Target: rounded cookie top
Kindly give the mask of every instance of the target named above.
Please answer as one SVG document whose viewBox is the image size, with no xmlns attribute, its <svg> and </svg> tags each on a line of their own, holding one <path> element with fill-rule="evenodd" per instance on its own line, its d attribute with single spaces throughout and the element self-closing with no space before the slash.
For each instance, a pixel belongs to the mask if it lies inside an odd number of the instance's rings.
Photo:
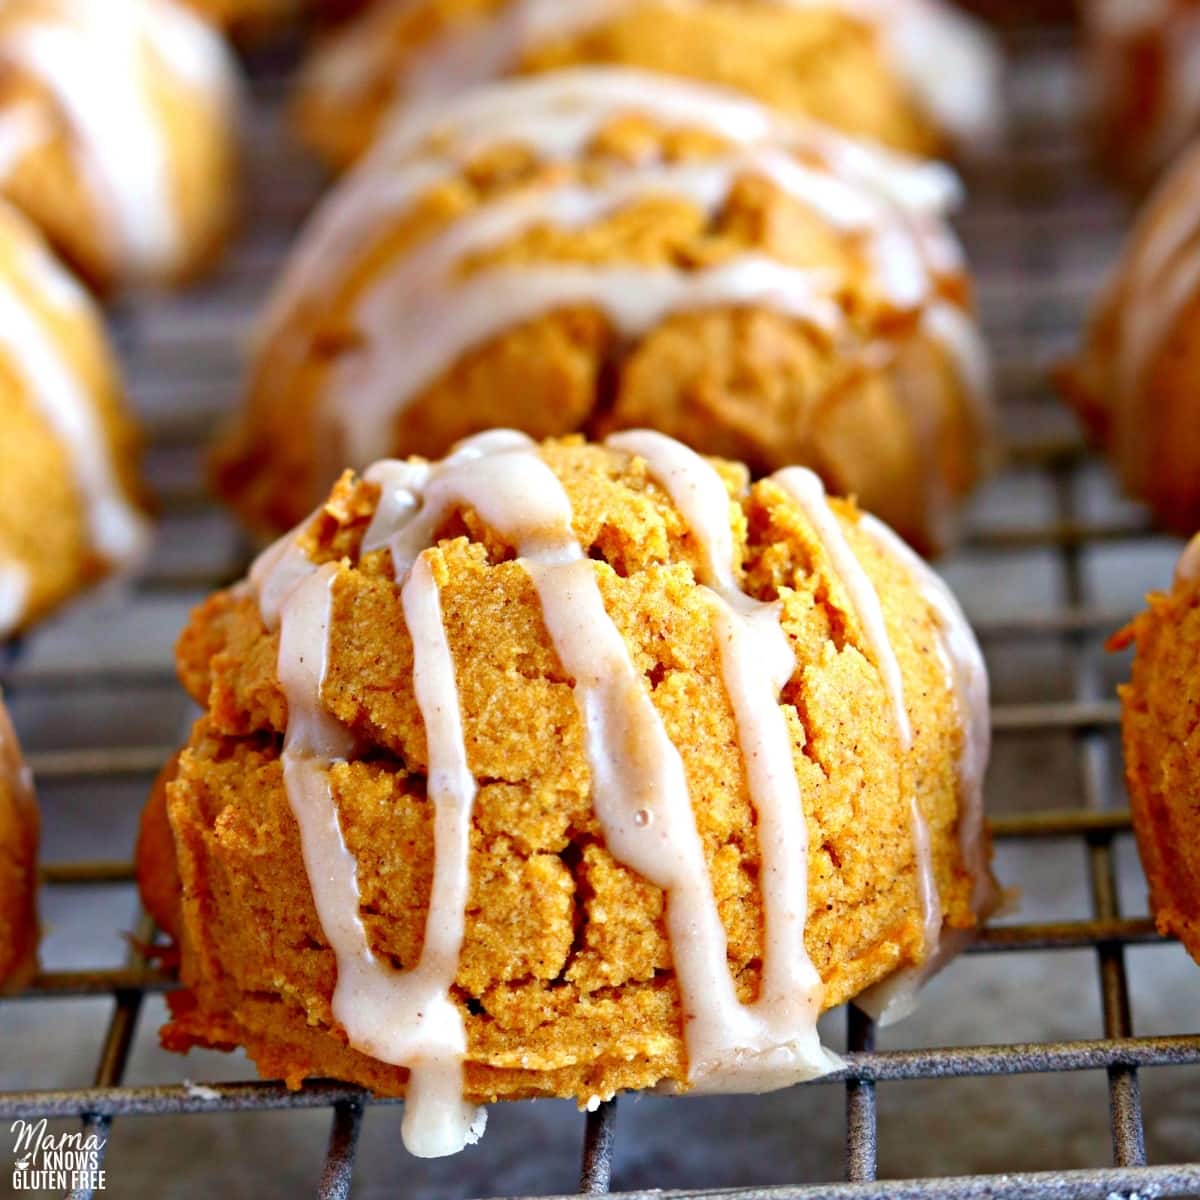
<svg viewBox="0 0 1200 1200">
<path fill-rule="evenodd" d="M 1127 182 L 1139 187 L 1150 183 L 1200 129 L 1200 94 L 1194 82 L 1200 74 L 1200 7 L 1191 0 L 1152 0 L 1132 4 L 1124 0 L 1095 0 L 1083 6 L 1088 92 L 1098 147 L 1106 163 Z"/>
</svg>

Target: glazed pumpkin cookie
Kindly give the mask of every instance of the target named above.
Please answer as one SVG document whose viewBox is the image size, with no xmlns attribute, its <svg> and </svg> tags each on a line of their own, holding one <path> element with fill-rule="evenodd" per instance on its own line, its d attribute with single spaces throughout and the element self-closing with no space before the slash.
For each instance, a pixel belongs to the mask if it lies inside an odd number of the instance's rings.
<svg viewBox="0 0 1200 1200">
<path fill-rule="evenodd" d="M 0 695 L 0 992 L 19 988 L 35 972 L 38 935 L 36 902 L 39 819 L 30 774 L 22 759 L 14 731 Z"/>
<path fill-rule="evenodd" d="M 1200 842 L 1197 837 L 1196 813 L 1200 802 L 1200 679 L 1195 668 L 1200 647 L 1200 539 L 1197 535 L 1181 559 L 1171 591 L 1150 596 L 1150 608 L 1113 640 L 1113 649 L 1136 648 L 1131 682 L 1121 689 L 1127 784 L 1140 855 L 1149 885 L 1151 905 L 1160 932 L 1180 938 L 1193 957 L 1200 963 Z"/>
<path fill-rule="evenodd" d="M 297 121 L 304 138 L 331 163 L 344 167 L 369 145 L 397 103 L 445 102 L 468 88 L 501 76 L 599 64 L 625 66 L 692 78 L 744 92 L 793 116 L 812 117 L 850 133 L 916 154 L 943 150 L 951 140 L 974 144 L 993 136 L 1000 112 L 998 56 L 982 31 L 941 0 L 818 0 L 801 3 L 752 0 L 464 0 L 381 0 L 319 50 L 303 77 L 297 101 Z"/>
<path fill-rule="evenodd" d="M 1184 155 L 1147 203 L 1125 247 L 1119 263 L 1092 316 L 1078 361 L 1060 375 L 1064 393 L 1081 415 L 1093 439 L 1108 452 L 1128 494 L 1149 503 L 1162 527 L 1189 537 L 1200 525 L 1200 322 L 1200 144 Z"/>
<path fill-rule="evenodd" d="M 102 322 L 89 297 L 50 253 L 38 233 L 20 215 L 0 202 L 0 640 L 14 633 L 84 587 L 116 569 L 133 565 L 147 548 L 148 526 L 136 503 L 138 438 L 124 405 L 116 367 L 107 344 Z"/>
<path fill-rule="evenodd" d="M 941 960 L 941 931 L 971 932 L 992 901 L 981 787 L 988 746 L 987 677 L 971 632 L 941 583 L 881 524 L 826 496 L 815 474 L 792 468 L 751 486 L 743 466 L 707 460 L 659 433 L 622 433 L 603 445 L 572 439 L 541 444 L 503 430 L 464 442 L 445 462 L 380 462 L 360 478 L 347 473 L 314 516 L 263 556 L 246 582 L 199 607 L 177 648 L 181 680 L 204 709 L 166 792 L 182 887 L 182 991 L 162 1038 L 168 1047 L 244 1045 L 265 1076 L 346 1078 L 386 1095 L 406 1093 L 405 1142 L 419 1155 L 451 1153 L 479 1132 L 478 1104 L 500 1098 L 571 1095 L 584 1104 L 631 1087 L 761 1092 L 823 1073 L 836 1064 L 815 1033 L 818 1013 L 876 985 L 875 1006 L 904 1011 L 924 973 Z"/>
<path fill-rule="evenodd" d="M 777 119 L 767 108 L 686 82 L 608 67 L 503 83 L 404 122 L 326 201 L 299 242 L 264 317 L 245 403 L 216 453 L 216 484 L 252 526 L 278 532 L 302 519 L 346 465 L 359 469 L 384 454 L 441 456 L 462 436 L 504 424 L 539 437 L 647 425 L 763 472 L 796 463 L 816 468 L 833 491 L 856 495 L 924 551 L 941 548 L 952 536 L 956 509 L 988 465 L 991 446 L 987 356 L 973 320 L 962 254 L 943 217 L 958 185 L 946 169 L 878 153 L 827 132 Z"/>
<path fill-rule="evenodd" d="M 1200 129 L 1200 4 L 1195 0 L 1147 0 L 1135 4 L 1125 0 L 1091 0 L 1080 7 L 1084 21 L 1087 80 L 1095 136 L 1101 157 L 1113 172 L 1136 187 L 1151 181 Z"/>
<path fill-rule="evenodd" d="M 93 285 L 105 289 L 119 282 L 178 282 L 212 266 L 229 232 L 235 191 L 234 68 L 218 34 L 173 0 L 106 0 L 97 4 L 72 0 L 9 0 L 0 7 L 0 193 L 37 222 L 61 254 Z"/>
</svg>

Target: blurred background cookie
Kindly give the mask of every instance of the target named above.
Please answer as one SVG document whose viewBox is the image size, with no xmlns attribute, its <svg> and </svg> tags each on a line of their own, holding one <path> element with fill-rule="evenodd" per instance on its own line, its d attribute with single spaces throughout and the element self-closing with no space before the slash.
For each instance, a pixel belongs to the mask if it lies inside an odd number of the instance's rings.
<svg viewBox="0 0 1200 1200">
<path fill-rule="evenodd" d="M 1078 360 L 1060 374 L 1064 392 L 1081 415 L 1095 441 L 1107 451 L 1127 493 L 1150 504 L 1160 525 L 1188 537 L 1200 527 L 1200 149 L 1197 145 L 1183 155 L 1146 204 L 1127 241 L 1119 263 L 1093 311 Z"/>
<path fill-rule="evenodd" d="M 621 65 L 688 77 L 744 92 L 793 116 L 812 117 L 854 134 L 914 153 L 941 153 L 953 142 L 976 144 L 994 135 L 1000 118 L 999 58 L 984 32 L 942 0 L 828 0 L 791 6 L 766 0 L 590 0 L 586 3 L 533 0 L 381 0 L 319 50 L 301 80 L 296 106 L 296 121 L 305 140 L 330 163 L 343 167 L 369 145 L 395 105 L 459 96 L 464 89 L 502 76 L 597 64 Z"/>
<path fill-rule="evenodd" d="M 0 203 L 0 640 L 22 628 L 81 589 L 109 573 L 139 561 L 147 546 L 149 527 L 139 507 L 137 469 L 139 438 L 124 403 L 121 384 L 100 316 L 84 290 L 52 256 L 37 232 L 15 211 Z"/>
<path fill-rule="evenodd" d="M 93 4 L 59 0 L 11 0 L 0 7 L 0 193 L 38 223 L 59 252 L 94 286 L 105 290 L 119 283 L 178 283 L 209 269 L 220 255 L 233 218 L 237 188 L 234 66 L 218 34 L 174 0 L 110 0 Z"/>
<path fill-rule="evenodd" d="M 955 510 L 988 465 L 990 426 L 987 357 L 972 318 L 965 266 L 944 214 L 957 195 L 953 175 L 777 118 L 768 109 L 686 81 L 614 69 L 586 69 L 502 84 L 411 114 L 323 204 L 299 243 L 263 319 L 244 407 L 215 455 L 218 487 L 257 529 L 279 530 L 301 519 L 346 464 L 358 468 L 387 453 L 439 457 L 459 438 L 495 426 L 515 426 L 538 437 L 646 425 L 763 471 L 798 463 L 814 467 L 834 491 L 856 495 L 923 550 L 942 548 L 952 535 Z"/>
</svg>

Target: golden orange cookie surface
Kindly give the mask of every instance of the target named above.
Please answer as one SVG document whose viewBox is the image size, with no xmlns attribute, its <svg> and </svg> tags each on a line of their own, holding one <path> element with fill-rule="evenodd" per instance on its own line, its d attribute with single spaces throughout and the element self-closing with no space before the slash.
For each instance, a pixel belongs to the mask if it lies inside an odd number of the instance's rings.
<svg viewBox="0 0 1200 1200">
<path fill-rule="evenodd" d="M 1126 776 L 1139 850 L 1149 885 L 1151 905 L 1161 933 L 1180 938 L 1193 957 L 1200 961 L 1200 845 L 1196 817 L 1200 796 L 1200 742 L 1197 737 L 1197 715 L 1200 711 L 1200 682 L 1195 668 L 1200 647 L 1200 539 L 1196 539 L 1185 554 L 1171 590 L 1150 596 L 1150 607 L 1113 641 L 1117 649 L 1130 645 L 1136 649 L 1131 682 L 1121 689 Z"/>
</svg>

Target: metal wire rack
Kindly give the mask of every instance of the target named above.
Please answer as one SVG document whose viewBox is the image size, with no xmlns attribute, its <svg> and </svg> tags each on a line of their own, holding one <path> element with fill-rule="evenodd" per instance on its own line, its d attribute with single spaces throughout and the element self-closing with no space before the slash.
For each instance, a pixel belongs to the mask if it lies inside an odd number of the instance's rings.
<svg viewBox="0 0 1200 1200">
<path fill-rule="evenodd" d="M 1100 1038 L 878 1051 L 872 1021 L 848 1009 L 846 1070 L 814 1085 L 845 1090 L 844 1180 L 720 1192 L 740 1200 L 993 1197 L 1086 1198 L 1200 1194 L 1200 1135 L 1193 1162 L 1147 1164 L 1140 1085 L 1141 1072 L 1160 1066 L 1200 1066 L 1200 1034 L 1134 1037 L 1126 949 L 1161 940 L 1150 920 L 1122 915 L 1114 863 L 1114 843 L 1130 830 L 1129 812 L 1109 807 L 1118 707 L 1104 692 L 1096 645 L 1130 613 L 1094 594 L 1084 556 L 1095 546 L 1139 544 L 1150 531 L 1135 510 L 1098 522 L 1080 506 L 1080 481 L 1090 468 L 1086 454 L 1048 395 L 1044 372 L 1047 354 L 1068 345 L 1095 272 L 1072 273 L 1070 248 L 1084 236 L 1108 254 L 1122 216 L 1087 183 L 1069 102 L 1045 103 L 1070 78 L 1068 30 L 1018 26 L 1004 32 L 1015 57 L 1011 88 L 1012 150 L 978 173 L 964 228 L 981 274 L 982 307 L 997 354 L 1006 419 L 1026 436 L 1014 445 L 1011 466 L 1049 485 L 1054 503 L 1041 519 L 1024 523 L 975 522 L 964 553 L 991 560 L 1033 551 L 1055 556 L 1062 592 L 1050 607 L 992 615 L 977 624 L 990 656 L 1038 640 L 1062 647 L 1070 690 L 1055 700 L 996 705 L 993 722 L 999 739 L 1037 732 L 1070 740 L 1078 769 L 1079 793 L 1055 810 L 1009 813 L 992 821 L 998 842 L 1025 847 L 1050 838 L 1086 847 L 1092 913 L 1083 919 L 997 924 L 980 936 L 971 953 L 1094 951 L 1104 1033 Z M 236 383 L 238 340 L 294 227 L 311 201 L 316 181 L 299 160 L 281 159 L 274 115 L 283 78 L 276 63 L 255 69 L 249 158 L 260 174 L 247 238 L 218 286 L 166 308 L 136 300 L 115 316 L 115 329 L 154 442 L 153 461 L 170 484 L 160 489 L 166 525 L 215 518 L 188 467 Z M 877 1084 L 904 1081 L 1055 1073 L 1104 1072 L 1107 1080 L 1112 1167 L 879 1182 Z M 271 1081 L 141 1086 L 124 1082 L 144 998 L 173 984 L 145 955 L 154 931 L 143 916 L 123 967 L 47 971 L 8 1006 L 107 996 L 112 1004 L 91 1088 L 7 1091 L 0 1022 L 0 1119 L 79 1118 L 87 1131 L 107 1134 L 114 1120 L 137 1116 L 311 1108 L 330 1110 L 329 1140 L 315 1194 L 333 1200 L 351 1195 L 359 1134 L 368 1105 L 387 1104 L 337 1082 L 313 1082 L 297 1093 Z M 99 705 L 128 688 L 170 689 L 174 675 L 168 660 L 67 665 L 19 651 L 0 664 L 0 679 L 19 712 L 22 699 Z M 29 761 L 41 783 L 88 792 L 119 780 L 148 780 L 175 747 L 162 743 L 33 748 Z M 226 527 L 223 556 L 160 555 L 138 585 L 138 596 L 189 599 L 237 573 L 244 560 L 240 546 Z M 579 1195 L 609 1194 L 618 1139 L 616 1101 L 584 1117 Z M 70 861 L 45 866 L 46 891 L 128 885 L 133 873 L 128 862 Z"/>
</svg>

